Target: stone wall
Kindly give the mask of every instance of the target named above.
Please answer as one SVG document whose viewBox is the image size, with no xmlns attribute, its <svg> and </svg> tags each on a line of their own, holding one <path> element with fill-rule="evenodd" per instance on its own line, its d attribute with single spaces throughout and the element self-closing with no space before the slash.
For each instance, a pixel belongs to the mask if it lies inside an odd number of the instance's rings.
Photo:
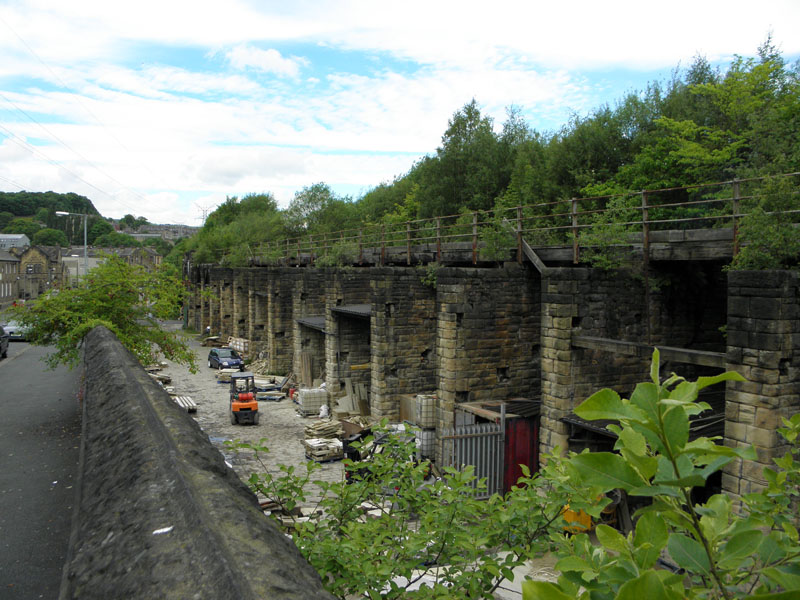
<svg viewBox="0 0 800 600">
<path fill-rule="evenodd" d="M 748 382 L 728 382 L 726 396 L 726 414 L 725 443 L 733 447 L 754 447 L 758 456 L 756 460 L 736 460 L 725 467 L 723 475 L 723 490 L 734 498 L 763 489 L 766 484 L 761 472 L 765 466 L 774 466 L 773 459 L 783 454 L 786 449 L 775 429 L 782 426 L 781 417 L 789 417 L 800 410 L 800 277 L 796 271 L 769 271 L 765 272 L 731 272 L 728 276 L 727 367 L 743 375 Z"/>
<path fill-rule="evenodd" d="M 270 270 L 267 291 L 267 314 L 266 331 L 268 358 L 271 373 L 284 374 L 291 372 L 292 367 L 294 319 L 293 310 L 293 295 L 295 287 L 295 270 L 282 268 Z"/>
<path fill-rule="evenodd" d="M 541 362 L 542 396 L 541 437 L 543 451 L 551 452 L 556 445 L 565 451 L 568 447 L 568 427 L 561 420 L 588 396 L 602 388 L 608 387 L 628 396 L 637 383 L 649 377 L 649 359 L 597 350 L 572 347 L 572 336 L 602 337 L 622 341 L 724 352 L 724 339 L 720 328 L 726 323 L 725 278 L 719 263 L 710 263 L 699 266 L 681 263 L 653 265 L 647 288 L 644 278 L 625 271 L 605 271 L 587 268 L 569 268 L 549 269 L 543 282 L 542 305 L 542 358 Z M 662 373 L 676 372 L 688 378 L 708 374 L 710 369 L 691 365 L 662 362 Z"/>
<path fill-rule="evenodd" d="M 333 599 L 322 587 L 319 576 L 303 558 L 295 545 L 259 509 L 257 498 L 227 465 L 194 420 L 177 406 L 108 330 L 100 327 L 91 331 L 85 339 L 86 369 L 77 500 L 60 598 L 106 599 L 111 598 L 212 598 L 237 600 L 267 598 L 305 599 L 310 598 Z"/>
<path fill-rule="evenodd" d="M 436 292 L 434 288 L 423 284 L 418 269 L 398 268 L 372 269 L 371 287 L 372 303 L 371 326 L 372 333 L 371 406 L 374 415 L 397 420 L 400 414 L 400 396 L 406 394 L 430 393 L 436 390 Z"/>
<path fill-rule="evenodd" d="M 515 397 L 542 397 L 541 449 L 568 448 L 568 431 L 561 419 L 591 393 L 608 386 L 626 395 L 649 374 L 649 356 L 633 356 L 573 346 L 574 336 L 607 338 L 622 341 L 727 353 L 728 365 L 750 379 L 747 383 L 728 385 L 726 443 L 755 445 L 760 460 L 729 465 L 723 486 L 732 495 L 742 494 L 763 484 L 759 473 L 781 449 L 775 430 L 780 418 L 799 410 L 800 363 L 793 348 L 800 346 L 797 274 L 778 272 L 724 274 L 721 263 L 711 261 L 701 264 L 653 262 L 650 277 L 578 267 L 548 269 L 542 280 L 534 269 L 513 264 L 500 268 L 438 268 L 434 288 L 422 283 L 419 270 L 413 267 L 324 269 L 268 267 L 248 270 L 205 268 L 193 279 L 207 294 L 190 305 L 190 322 L 222 332 L 232 313 L 240 319 L 247 298 L 246 335 L 268 350 L 273 370 L 298 372 L 302 353 L 310 352 L 334 397 L 342 394 L 345 377 L 370 388 L 372 414 L 397 419 L 400 395 L 431 391 L 439 395 L 439 426 L 451 426 L 456 403 Z M 662 362 L 662 375 L 674 371 L 691 379 L 720 369 Z M 298 318 L 324 314 L 326 334 L 297 324 Z M 369 306 L 369 320 L 336 309 L 357 304 Z"/>
<path fill-rule="evenodd" d="M 293 316 L 295 321 L 293 327 L 293 372 L 298 376 L 302 371 L 303 354 L 306 354 L 312 365 L 311 381 L 299 383 L 302 385 L 311 385 L 314 379 L 320 378 L 326 370 L 325 357 L 325 334 L 318 330 L 298 324 L 297 318 L 310 317 L 325 317 L 326 280 L 324 271 L 312 269 L 301 271 L 295 278 L 295 289 L 293 295 Z"/>
<path fill-rule="evenodd" d="M 537 398 L 540 392 L 539 362 L 540 340 L 539 279 L 532 270 L 511 263 L 503 269 L 443 268 L 438 270 L 436 279 L 437 327 L 436 336 L 437 391 L 439 398 L 439 427 L 452 427 L 454 407 L 457 403 L 522 397 Z"/>
<path fill-rule="evenodd" d="M 371 269 L 325 269 L 326 335 L 325 360 L 327 389 L 335 397 L 344 395 L 344 378 L 355 375 L 354 382 L 359 381 L 369 386 L 369 371 L 358 373 L 351 371 L 351 366 L 370 362 L 369 337 L 369 323 L 352 323 L 357 320 L 351 317 L 342 317 L 331 309 L 348 305 L 371 304 L 371 293 L 370 289 Z"/>
</svg>

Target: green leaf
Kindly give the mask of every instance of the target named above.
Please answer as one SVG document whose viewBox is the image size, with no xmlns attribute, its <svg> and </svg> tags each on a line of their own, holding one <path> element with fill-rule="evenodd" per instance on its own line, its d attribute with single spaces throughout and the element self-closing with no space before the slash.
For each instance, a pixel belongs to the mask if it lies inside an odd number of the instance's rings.
<svg viewBox="0 0 800 600">
<path fill-rule="evenodd" d="M 633 540 L 635 549 L 634 557 L 640 569 L 646 569 L 652 567 L 659 557 L 662 549 L 666 546 L 668 539 L 668 532 L 666 523 L 662 517 L 654 512 L 646 512 L 640 516 L 636 524 Z"/>
<path fill-rule="evenodd" d="M 640 409 L 644 414 L 650 425 L 655 426 L 659 423 L 658 412 L 659 389 L 657 385 L 653 383 L 639 383 L 635 388 L 630 400 L 632 404 Z"/>
<path fill-rule="evenodd" d="M 616 530 L 607 525 L 601 524 L 597 526 L 595 531 L 599 542 L 605 547 L 619 553 L 627 553 L 629 550 L 628 543 L 625 537 Z"/>
<path fill-rule="evenodd" d="M 620 453 L 632 467 L 636 469 L 645 480 L 652 478 L 657 469 L 657 459 L 654 457 L 644 456 L 632 453 L 627 449 L 621 449 Z"/>
<path fill-rule="evenodd" d="M 651 360 L 650 374 L 651 380 L 653 384 L 658 385 L 660 380 L 659 374 L 660 368 L 660 354 L 658 348 L 654 348 Z"/>
<path fill-rule="evenodd" d="M 584 453 L 571 457 L 570 462 L 589 483 L 608 489 L 621 488 L 627 491 L 636 487 L 642 486 L 645 482 L 642 478 L 620 455 L 606 452 L 599 452 L 595 453 Z"/>
<path fill-rule="evenodd" d="M 655 571 L 647 571 L 635 579 L 627 582 L 621 586 L 615 600 L 671 600 L 674 596 L 668 592 L 658 575 Z"/>
<path fill-rule="evenodd" d="M 584 559 L 577 556 L 566 556 L 558 561 L 555 566 L 556 570 L 563 572 L 571 571 L 580 572 L 586 581 L 593 579 L 597 574 L 593 566 Z"/>
<path fill-rule="evenodd" d="M 744 559 L 752 555 L 758 548 L 763 538 L 765 537 L 763 532 L 759 530 L 750 530 L 748 531 L 743 531 L 732 536 L 725 544 L 720 551 L 718 561 L 719 567 L 723 569 L 734 569 L 740 566 Z"/>
<path fill-rule="evenodd" d="M 762 570 L 763 575 L 783 588 L 784 590 L 800 590 L 800 573 L 797 569 L 790 566 L 784 566 L 780 567 L 767 567 Z M 795 597 L 798 593 L 795 591 Z"/>
<path fill-rule="evenodd" d="M 672 390 L 669 395 L 669 398 L 685 403 L 692 402 L 697 398 L 698 391 L 696 382 L 683 381 Z"/>
<path fill-rule="evenodd" d="M 669 536 L 667 546 L 668 552 L 677 565 L 692 573 L 708 574 L 710 567 L 709 559 L 702 545 L 697 541 L 682 534 L 674 533 Z"/>
<path fill-rule="evenodd" d="M 629 495 L 633 496 L 648 497 L 652 497 L 662 495 L 678 498 L 682 498 L 682 496 L 679 489 L 665 485 L 655 485 L 639 486 L 628 491 Z"/>
<path fill-rule="evenodd" d="M 688 441 L 689 433 L 689 420 L 682 406 L 674 406 L 667 409 L 663 416 L 663 432 L 666 440 L 675 455 L 680 452 Z"/>
<path fill-rule="evenodd" d="M 706 387 L 725 381 L 748 381 L 741 375 L 734 371 L 728 371 L 716 376 L 708 377 L 699 377 L 697 381 L 698 392 Z"/>
<path fill-rule="evenodd" d="M 697 506 L 695 511 L 702 515 L 700 521 L 701 528 L 705 536 L 710 540 L 714 540 L 725 531 L 728 526 L 729 520 L 731 502 L 728 496 L 721 494 L 715 494 L 706 502 L 704 506 Z"/>
<path fill-rule="evenodd" d="M 771 532 L 761 543 L 757 551 L 759 557 L 762 563 L 766 566 L 780 561 L 786 556 L 787 552 L 774 537 L 778 534 Z"/>
<path fill-rule="evenodd" d="M 647 446 L 644 436 L 630 427 L 619 427 L 611 425 L 608 429 L 617 433 L 618 441 L 614 448 L 618 449 L 624 447 L 637 454 L 643 456 L 647 455 Z"/>
<path fill-rule="evenodd" d="M 593 394 L 574 409 L 575 414 L 583 419 L 591 421 L 603 419 L 618 420 L 620 416 L 625 414 L 625 408 L 619 394 L 612 390 L 605 388 Z"/>
<path fill-rule="evenodd" d="M 730 456 L 720 456 L 715 459 L 707 465 L 700 470 L 699 473 L 705 481 L 710 475 L 716 472 L 731 461 L 734 458 Z"/>
<path fill-rule="evenodd" d="M 522 592 L 523 600 L 574 600 L 572 597 L 564 593 L 559 587 L 554 584 L 549 582 L 531 581 L 524 581 L 522 584 Z"/>
</svg>

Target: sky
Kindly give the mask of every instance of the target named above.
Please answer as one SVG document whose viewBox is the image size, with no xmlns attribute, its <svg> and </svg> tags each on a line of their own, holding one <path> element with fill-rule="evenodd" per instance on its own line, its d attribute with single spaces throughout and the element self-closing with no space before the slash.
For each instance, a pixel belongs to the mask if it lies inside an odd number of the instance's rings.
<svg viewBox="0 0 800 600">
<path fill-rule="evenodd" d="M 769 34 L 789 62 L 800 58 L 800 0 L 702 0 L 661 2 L 633 1 L 443 1 L 171 0 L 120 2 L 85 0 L 0 0 L 0 191 L 70 191 L 89 197 L 104 217 L 145 216 L 150 222 L 202 225 L 203 217 L 228 197 L 271 192 L 282 208 L 303 188 L 324 181 L 339 195 L 358 199 L 370 189 L 407 172 L 422 156 L 434 154 L 453 114 L 474 98 L 499 131 L 510 105 L 518 108 L 531 128 L 543 133 L 556 131 L 570 119 L 645 88 L 649 81 L 667 81 L 677 67 L 688 67 L 697 55 L 724 66 L 736 55 L 752 56 Z"/>
</svg>

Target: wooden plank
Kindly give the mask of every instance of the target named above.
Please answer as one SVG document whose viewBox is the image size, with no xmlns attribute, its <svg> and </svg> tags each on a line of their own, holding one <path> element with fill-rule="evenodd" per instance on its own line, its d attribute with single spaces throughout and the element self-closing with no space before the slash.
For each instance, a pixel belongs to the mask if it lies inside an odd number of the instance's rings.
<svg viewBox="0 0 800 600">
<path fill-rule="evenodd" d="M 370 412 L 368 397 L 368 393 L 366 389 L 366 385 L 362 383 L 356 384 L 358 406 L 360 415 L 363 416 L 369 416 Z"/>
<path fill-rule="evenodd" d="M 654 347 L 642 343 L 625 341 L 589 336 L 573 336 L 571 342 L 573 347 L 597 350 L 649 359 L 652 355 Z M 726 354 L 721 352 L 702 351 L 682 348 L 663 346 L 657 346 L 662 360 L 672 361 L 681 363 L 714 367 L 724 369 L 726 365 Z"/>
</svg>

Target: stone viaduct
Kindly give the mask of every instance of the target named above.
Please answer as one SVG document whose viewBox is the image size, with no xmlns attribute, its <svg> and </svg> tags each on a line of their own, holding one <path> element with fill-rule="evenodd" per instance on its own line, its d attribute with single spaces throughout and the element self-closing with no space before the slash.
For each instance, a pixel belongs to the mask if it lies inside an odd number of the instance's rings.
<svg viewBox="0 0 800 600">
<path fill-rule="evenodd" d="M 556 250 L 537 249 L 529 261 L 479 262 L 456 250 L 436 260 L 422 250 L 402 260 L 384 256 L 346 267 L 319 268 L 307 261 L 290 265 L 229 268 L 213 265 L 186 265 L 186 276 L 193 292 L 186 310 L 190 328 L 249 339 L 251 351 L 267 359 L 274 373 L 304 372 L 325 381 L 332 398 L 343 394 L 345 378 L 368 387 L 371 415 L 398 419 L 403 394 L 433 393 L 438 396 L 438 426 L 452 426 L 458 403 L 521 398 L 541 399 L 540 446 L 542 452 L 603 443 L 571 414 L 574 407 L 591 393 L 606 386 L 628 395 L 636 382 L 647 380 L 653 346 L 660 349 L 663 375 L 674 371 L 689 378 L 735 369 L 749 381 L 729 384 L 715 392 L 714 411 L 702 433 L 723 435 L 726 445 L 754 445 L 759 460 L 730 463 L 722 475 L 721 488 L 735 498 L 762 487 L 761 470 L 783 451 L 776 429 L 800 404 L 800 291 L 797 271 L 725 272 L 728 259 L 707 250 L 707 244 L 673 243 L 651 247 L 645 272 L 606 271 L 573 264 Z"/>
</svg>

